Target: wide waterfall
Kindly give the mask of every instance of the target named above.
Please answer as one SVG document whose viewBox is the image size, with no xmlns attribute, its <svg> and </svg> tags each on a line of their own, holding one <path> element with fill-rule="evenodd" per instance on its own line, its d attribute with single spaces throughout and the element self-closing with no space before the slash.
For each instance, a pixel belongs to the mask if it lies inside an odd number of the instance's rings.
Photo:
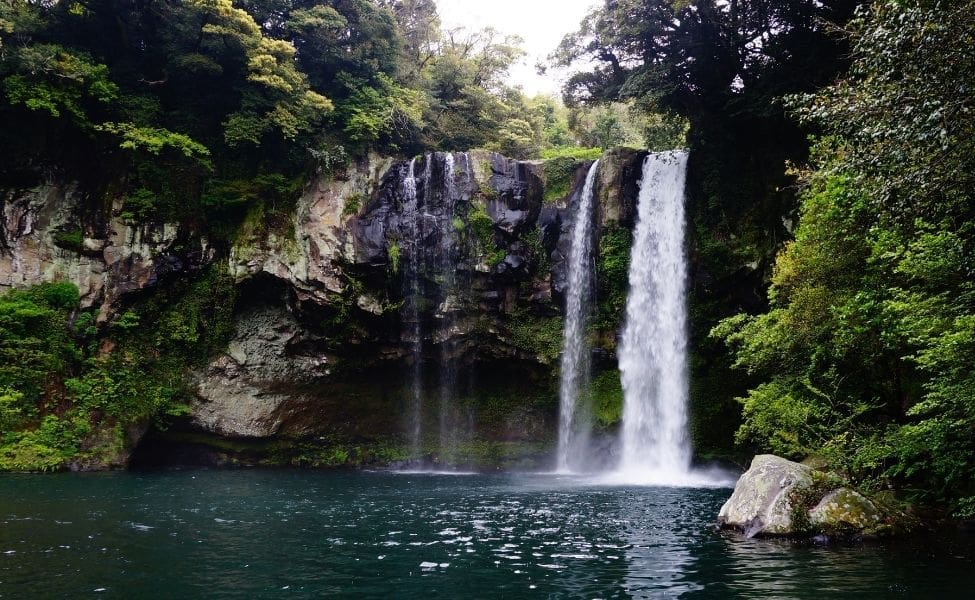
<svg viewBox="0 0 975 600">
<path fill-rule="evenodd" d="M 686 266 L 684 246 L 684 196 L 687 156 L 683 151 L 648 155 L 644 165 L 638 203 L 638 218 L 631 255 L 626 321 L 619 349 L 619 362 L 624 393 L 620 478 L 635 483 L 664 484 L 685 484 L 690 478 L 691 451 L 687 433 L 687 403 L 688 395 L 687 364 Z"/>
<path fill-rule="evenodd" d="M 592 255 L 593 237 L 593 213 L 596 175 L 598 171 L 599 161 L 595 161 L 589 169 L 584 187 L 578 199 L 571 235 L 571 244 L 568 263 L 568 279 L 561 364 L 558 457 L 557 470 L 567 472 L 578 469 L 584 462 L 591 425 L 588 421 L 588 415 L 579 410 L 579 398 L 588 391 L 591 365 L 591 355 L 586 339 L 586 329 L 591 306 L 593 259 Z"/>
</svg>

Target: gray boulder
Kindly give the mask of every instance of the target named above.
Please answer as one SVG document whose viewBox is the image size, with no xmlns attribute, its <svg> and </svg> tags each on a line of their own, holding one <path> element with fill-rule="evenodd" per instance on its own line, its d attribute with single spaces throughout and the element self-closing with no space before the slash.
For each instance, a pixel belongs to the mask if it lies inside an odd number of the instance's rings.
<svg viewBox="0 0 975 600">
<path fill-rule="evenodd" d="M 874 501 L 849 487 L 839 478 L 815 470 L 810 467 L 772 455 L 759 455 L 754 458 L 750 468 L 739 479 L 732 495 L 719 511 L 718 522 L 720 527 L 740 531 L 748 537 L 761 536 L 787 536 L 840 535 L 877 536 L 893 531 L 892 523 L 897 515 L 883 509 Z"/>
<path fill-rule="evenodd" d="M 813 482 L 813 472 L 811 468 L 773 455 L 758 455 L 753 460 L 750 468 L 739 478 L 732 495 L 719 511 L 718 522 L 721 527 L 739 530 L 749 537 L 760 535 L 788 535 L 793 533 L 791 496 L 796 488 L 809 488 Z"/>
</svg>

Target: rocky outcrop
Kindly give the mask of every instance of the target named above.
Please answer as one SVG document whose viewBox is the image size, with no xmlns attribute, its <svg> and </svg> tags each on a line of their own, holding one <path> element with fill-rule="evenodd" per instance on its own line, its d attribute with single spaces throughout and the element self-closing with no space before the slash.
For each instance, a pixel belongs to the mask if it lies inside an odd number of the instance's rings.
<svg viewBox="0 0 975 600">
<path fill-rule="evenodd" d="M 356 261 L 357 249 L 369 246 L 360 244 L 359 233 L 368 232 L 364 239 L 371 239 L 377 246 L 367 251 L 365 260 L 383 263 L 386 251 L 381 227 L 373 233 L 370 222 L 360 228 L 358 220 L 352 218 L 366 199 L 374 195 L 393 163 L 392 159 L 372 155 L 350 164 L 340 177 L 317 178 L 308 185 L 298 201 L 287 231 L 265 231 L 253 223 L 245 222 L 238 232 L 229 256 L 229 269 L 239 281 L 264 273 L 289 283 L 302 295 L 321 303 L 334 302 L 334 295 L 344 293 L 346 283 L 343 277 L 342 264 Z"/>
<path fill-rule="evenodd" d="M 239 440 L 398 438 L 403 435 L 404 389 L 416 382 L 413 365 L 422 362 L 423 396 L 436 399 L 446 378 L 462 401 L 452 419 L 470 424 L 464 435 L 512 444 L 538 441 L 551 427 L 555 404 L 523 398 L 554 398 L 552 366 L 560 341 L 560 295 L 567 236 L 590 162 L 569 163 L 567 190 L 563 197 L 546 197 L 543 163 L 513 160 L 485 150 L 462 153 L 434 153 L 405 160 L 370 155 L 308 183 L 290 214 L 273 213 L 260 198 L 252 202 L 236 231 L 211 244 L 205 231 L 183 224 L 132 224 L 124 218 L 123 198 L 94 201 L 77 185 L 52 180 L 30 189 L 8 189 L 0 198 L 0 287 L 23 286 L 56 279 L 72 281 L 80 288 L 84 307 L 99 307 L 101 323 L 110 323 L 117 312 L 152 297 L 152 289 L 171 278 L 188 279 L 208 265 L 228 272 L 236 283 L 235 332 L 226 349 L 190 376 L 195 396 L 189 417 L 173 428 L 184 434 Z M 594 236 L 605 227 L 630 224 L 636 211 L 636 180 L 644 153 L 620 150 L 603 158 Z M 511 402 L 511 407 L 478 415 L 479 394 L 489 402 Z"/>
<path fill-rule="evenodd" d="M 644 162 L 648 155 L 646 151 L 624 148 L 615 148 L 606 152 L 600 160 L 599 184 L 598 191 L 600 199 L 597 209 L 600 227 L 616 224 L 629 228 L 634 227 L 638 211 L 638 200 Z"/>
<path fill-rule="evenodd" d="M 204 238 L 197 236 L 193 243 L 178 244 L 188 236 L 174 224 L 132 224 L 121 219 L 121 199 L 108 208 L 108 218 L 83 220 L 84 193 L 74 184 L 63 184 L 50 180 L 34 188 L 6 190 L 0 198 L 0 288 L 21 287 L 46 281 L 63 280 L 72 282 L 79 288 L 83 307 L 100 306 L 100 320 L 106 320 L 118 300 L 129 294 L 152 287 L 168 274 L 193 270 L 213 259 L 214 253 Z"/>
<path fill-rule="evenodd" d="M 809 518 L 810 526 L 815 530 L 827 532 L 859 532 L 878 533 L 884 526 L 887 519 L 876 503 L 857 491 L 844 487 L 827 493 L 809 512 Z"/>
<path fill-rule="evenodd" d="M 805 465 L 772 455 L 759 455 L 754 458 L 750 467 L 739 479 L 732 495 L 719 511 L 718 520 L 719 527 L 740 531 L 748 537 L 761 536 L 811 536 L 815 535 L 874 536 L 887 532 L 891 528 L 892 514 L 881 509 L 873 500 L 850 488 L 839 478 L 816 471 Z"/>
</svg>

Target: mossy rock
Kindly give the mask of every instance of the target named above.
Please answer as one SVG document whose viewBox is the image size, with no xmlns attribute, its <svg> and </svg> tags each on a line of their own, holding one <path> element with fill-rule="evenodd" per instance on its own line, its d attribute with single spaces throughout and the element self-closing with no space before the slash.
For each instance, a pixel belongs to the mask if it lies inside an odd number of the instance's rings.
<svg viewBox="0 0 975 600">
<path fill-rule="evenodd" d="M 809 466 L 772 455 L 760 455 L 755 457 L 749 470 L 741 476 L 731 497 L 721 509 L 718 519 L 719 526 L 740 531 L 747 536 L 775 536 L 808 537 L 820 535 L 833 536 L 877 536 L 893 532 L 894 515 L 860 492 L 856 491 L 836 476 L 814 470 Z"/>
<path fill-rule="evenodd" d="M 883 514 L 874 502 L 858 492 L 848 488 L 845 487 L 831 491 L 822 498 L 814 508 L 809 511 L 809 523 L 817 531 L 823 533 L 843 533 L 850 532 L 870 534 L 881 529 L 885 521 Z"/>
</svg>

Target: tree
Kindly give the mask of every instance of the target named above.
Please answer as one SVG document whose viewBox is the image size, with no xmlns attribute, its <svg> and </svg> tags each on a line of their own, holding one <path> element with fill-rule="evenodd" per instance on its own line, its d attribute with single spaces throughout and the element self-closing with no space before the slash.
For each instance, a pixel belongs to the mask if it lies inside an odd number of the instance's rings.
<svg viewBox="0 0 975 600">
<path fill-rule="evenodd" d="M 847 77 L 819 93 L 791 99 L 800 114 L 826 131 L 818 144 L 819 170 L 811 175 L 795 240 L 777 259 L 768 313 L 753 317 L 740 315 L 724 322 L 714 333 L 732 345 L 739 364 L 761 375 L 762 384 L 747 393 L 741 439 L 795 454 L 820 453 L 867 485 L 892 484 L 914 488 L 917 499 L 945 503 L 961 516 L 975 515 L 975 379 L 969 366 L 975 351 L 975 215 L 971 174 L 975 168 L 971 94 L 961 93 L 975 84 L 972 46 L 975 36 L 974 4 L 919 0 L 912 2 L 877 2 L 859 12 L 846 31 L 853 44 L 853 63 Z"/>
</svg>

